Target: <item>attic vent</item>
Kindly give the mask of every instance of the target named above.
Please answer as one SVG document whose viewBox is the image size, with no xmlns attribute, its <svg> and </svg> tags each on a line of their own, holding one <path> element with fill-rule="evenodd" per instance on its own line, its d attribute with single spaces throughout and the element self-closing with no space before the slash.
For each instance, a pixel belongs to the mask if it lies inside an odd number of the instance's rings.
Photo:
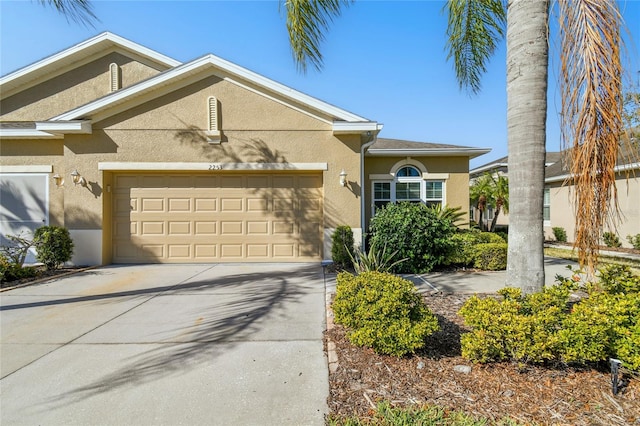
<svg viewBox="0 0 640 426">
<path fill-rule="evenodd" d="M 207 99 L 208 117 L 208 122 L 207 141 L 210 143 L 217 144 L 221 142 L 221 133 L 219 128 L 218 117 L 218 102 L 216 97 L 212 96 Z"/>
<path fill-rule="evenodd" d="M 111 92 L 117 91 L 121 88 L 120 69 L 117 63 L 111 63 L 109 67 L 110 71 L 110 88 Z"/>
</svg>

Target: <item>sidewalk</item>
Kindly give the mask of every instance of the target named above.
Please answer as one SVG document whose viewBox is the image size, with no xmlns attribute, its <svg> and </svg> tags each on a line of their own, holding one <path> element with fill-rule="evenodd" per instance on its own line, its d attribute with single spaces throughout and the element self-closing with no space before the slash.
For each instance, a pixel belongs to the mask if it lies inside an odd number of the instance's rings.
<svg viewBox="0 0 640 426">
<path fill-rule="evenodd" d="M 465 271 L 461 272 L 436 272 L 424 274 L 406 274 L 402 276 L 415 283 L 420 292 L 478 293 L 494 293 L 507 286 L 506 277 L 506 271 Z M 570 272 L 567 267 L 577 268 L 578 264 L 569 260 L 545 257 L 545 285 L 553 285 L 556 275 L 569 276 Z M 335 293 L 336 279 L 336 274 L 325 273 L 325 278 L 327 293 L 331 294 Z"/>
</svg>

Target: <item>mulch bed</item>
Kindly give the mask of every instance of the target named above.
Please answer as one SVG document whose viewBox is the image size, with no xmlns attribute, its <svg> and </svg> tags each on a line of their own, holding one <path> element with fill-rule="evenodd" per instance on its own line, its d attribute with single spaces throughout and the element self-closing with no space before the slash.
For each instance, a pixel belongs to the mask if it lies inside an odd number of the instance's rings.
<svg viewBox="0 0 640 426">
<path fill-rule="evenodd" d="M 612 395 L 610 374 L 606 367 L 601 370 L 565 367 L 551 368 L 502 363 L 484 365 L 471 363 L 460 356 L 460 334 L 465 332 L 463 321 L 456 313 L 470 295 L 437 293 L 425 295 L 426 303 L 439 319 L 441 330 L 430 337 L 424 350 L 413 356 L 400 358 L 378 355 L 370 349 L 355 347 L 347 341 L 343 327 L 338 324 L 326 333 L 326 337 L 335 343 L 338 360 L 338 369 L 330 375 L 329 409 L 332 416 L 369 416 L 377 401 L 386 400 L 397 406 L 420 404 L 438 405 L 446 409 L 462 410 L 468 414 L 496 421 L 508 417 L 525 424 L 582 425 L 640 425 L 640 384 L 638 378 L 626 379 L 628 385 L 616 396 Z M 454 371 L 455 366 L 471 366 L 471 372 L 467 374 Z"/>
<path fill-rule="evenodd" d="M 16 287 L 19 287 L 34 283 L 38 283 L 50 279 L 54 278 L 58 276 L 65 275 L 78 272 L 88 267 L 65 267 L 58 269 L 52 270 L 48 270 L 42 266 L 38 266 L 38 275 L 34 277 L 27 278 L 5 282 L 0 283 L 0 289 L 8 289 Z"/>
</svg>

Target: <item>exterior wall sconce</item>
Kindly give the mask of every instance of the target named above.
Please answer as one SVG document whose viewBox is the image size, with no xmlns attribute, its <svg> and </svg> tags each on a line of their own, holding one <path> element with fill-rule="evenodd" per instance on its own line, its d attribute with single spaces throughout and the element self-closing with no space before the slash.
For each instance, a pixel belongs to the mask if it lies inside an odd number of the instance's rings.
<svg viewBox="0 0 640 426">
<path fill-rule="evenodd" d="M 81 176 L 79 172 L 78 172 L 76 168 L 71 174 L 72 180 L 74 184 L 75 185 L 81 184 L 80 185 L 84 187 L 88 186 L 87 185 L 87 182 L 85 178 Z"/>
<path fill-rule="evenodd" d="M 64 181 L 62 177 L 57 173 L 53 175 L 52 178 L 53 179 L 55 184 L 58 188 L 64 185 Z"/>
<path fill-rule="evenodd" d="M 341 186 L 346 186 L 346 180 L 347 174 L 343 168 L 339 175 L 340 176 L 340 180 L 339 181 Z"/>
</svg>

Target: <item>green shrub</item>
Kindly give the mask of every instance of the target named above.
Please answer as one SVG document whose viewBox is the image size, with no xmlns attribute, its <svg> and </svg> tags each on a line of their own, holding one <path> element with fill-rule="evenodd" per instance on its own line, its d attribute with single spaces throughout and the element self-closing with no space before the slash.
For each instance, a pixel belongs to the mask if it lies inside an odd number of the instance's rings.
<svg viewBox="0 0 640 426">
<path fill-rule="evenodd" d="M 508 243 L 508 233 L 500 231 L 495 231 L 495 234 L 501 237 L 505 243 Z"/>
<path fill-rule="evenodd" d="M 635 236 L 629 235 L 627 237 L 628 242 L 632 245 L 634 249 L 639 250 L 640 250 L 640 234 L 636 234 Z"/>
<path fill-rule="evenodd" d="M 443 264 L 455 247 L 451 239 L 456 229 L 452 222 L 448 219 L 440 219 L 433 209 L 419 203 L 404 203 L 394 204 L 390 203 L 378 211 L 371 221 L 370 228 L 370 244 L 379 247 L 386 246 L 398 251 L 397 257 L 406 261 L 394 266 L 393 272 L 404 273 L 414 273 L 429 272 L 436 266 Z"/>
<path fill-rule="evenodd" d="M 483 270 L 505 270 L 507 265 L 507 243 L 483 243 L 481 244 L 477 244 L 474 248 L 475 252 L 474 257 L 474 267 Z"/>
<path fill-rule="evenodd" d="M 20 264 L 13 262 L 4 255 L 0 254 L 0 283 L 9 282 L 26 278 L 31 278 L 37 276 L 39 272 L 36 268 L 32 267 L 24 267 Z"/>
<path fill-rule="evenodd" d="M 332 259 L 336 267 L 340 269 L 347 269 L 353 266 L 352 260 L 354 256 L 354 241 L 352 229 L 347 225 L 341 225 L 343 226 L 338 226 L 332 235 L 332 247 L 331 251 L 332 255 Z"/>
<path fill-rule="evenodd" d="M 70 260 L 73 254 L 73 249 L 74 245 L 67 229 L 62 227 L 54 226 L 44 226 L 37 229 L 34 234 L 34 242 L 37 252 L 37 260 L 43 263 L 49 270 L 58 268 L 65 262 Z"/>
<path fill-rule="evenodd" d="M 337 278 L 336 296 L 333 303 L 333 309 L 336 323 L 341 324 L 348 328 L 348 338 L 354 345 L 372 347 L 377 353 L 399 356 L 414 352 L 424 346 L 426 337 L 439 329 L 437 320 L 424 303 L 414 284 L 397 276 L 382 272 L 365 272 L 356 276 L 342 271 Z"/>
<path fill-rule="evenodd" d="M 523 297 L 520 290 L 515 288 L 506 288 L 498 292 L 503 296 L 502 300 L 474 296 L 465 303 L 460 312 L 466 324 L 472 327 L 472 331 L 463 335 L 461 339 L 462 356 L 477 362 L 486 362 L 512 360 L 520 362 L 542 362 L 556 357 L 558 343 L 555 333 L 558 322 L 562 319 L 569 293 L 568 287 L 563 286 L 547 288 L 543 292 Z"/>
<path fill-rule="evenodd" d="M 454 264 L 466 266 L 470 266 L 474 264 L 477 252 L 476 247 L 479 244 L 493 243 L 506 244 L 502 237 L 497 234 L 489 232 L 482 232 L 474 230 L 468 231 L 464 230 L 457 233 L 452 236 L 451 239 L 454 244 L 454 250 L 447 258 L 444 264 Z"/>
<path fill-rule="evenodd" d="M 500 291 L 503 299 L 471 297 L 459 311 L 471 331 L 461 337 L 462 353 L 464 357 L 479 362 L 505 361 L 530 362 L 540 362 L 549 361 L 580 364 L 603 361 L 611 357 L 619 358 L 627 368 L 640 370 L 640 285 L 640 278 L 632 275 L 627 267 L 615 266 L 600 270 L 600 282 L 592 285 L 582 285 L 588 292 L 588 296 L 574 304 L 569 304 L 569 294 L 581 284 L 576 282 L 577 274 L 571 279 L 563 279 L 555 286 L 545 287 L 542 292 L 522 296 L 521 291 L 515 288 L 506 288 Z"/>
<path fill-rule="evenodd" d="M 617 235 L 611 232 L 604 232 L 603 235 L 603 240 L 606 246 L 609 247 L 616 248 L 621 246 L 621 243 Z"/>
<path fill-rule="evenodd" d="M 554 235 L 555 240 L 559 242 L 567 242 L 567 235 L 565 229 L 562 227 L 552 227 L 552 231 Z"/>
</svg>

